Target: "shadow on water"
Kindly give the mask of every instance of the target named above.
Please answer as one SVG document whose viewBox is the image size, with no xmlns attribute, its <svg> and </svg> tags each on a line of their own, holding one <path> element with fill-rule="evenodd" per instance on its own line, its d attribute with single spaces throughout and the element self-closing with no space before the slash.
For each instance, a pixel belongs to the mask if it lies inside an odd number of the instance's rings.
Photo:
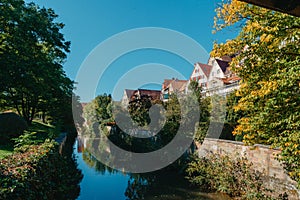
<svg viewBox="0 0 300 200">
<path fill-rule="evenodd" d="M 110 168 L 100 162 L 85 146 L 86 141 L 78 138 L 74 154 L 77 155 L 78 164 L 84 175 L 81 185 L 81 192 L 78 199 L 92 199 L 133 200 L 145 199 L 148 200 L 192 200 L 218 200 L 229 199 L 228 197 L 221 194 L 214 194 L 204 193 L 197 188 L 192 187 L 186 179 L 178 171 L 171 167 L 168 167 L 162 170 L 149 173 L 135 174 L 124 173 Z"/>
</svg>

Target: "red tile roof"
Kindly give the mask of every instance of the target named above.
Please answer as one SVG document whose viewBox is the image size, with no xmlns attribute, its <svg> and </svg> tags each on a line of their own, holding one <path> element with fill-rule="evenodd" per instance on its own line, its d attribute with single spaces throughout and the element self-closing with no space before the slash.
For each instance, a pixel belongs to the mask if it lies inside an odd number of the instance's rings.
<svg viewBox="0 0 300 200">
<path fill-rule="evenodd" d="M 230 77 L 226 78 L 220 78 L 226 86 L 227 85 L 228 85 L 236 82 L 241 80 L 241 78 L 235 75 L 235 76 Z"/>
<path fill-rule="evenodd" d="M 81 103 L 82 108 L 83 108 L 89 103 L 84 102 Z"/>
<path fill-rule="evenodd" d="M 153 100 L 160 99 L 161 91 L 159 90 L 154 90 L 142 89 L 138 89 L 139 92 L 141 96 L 143 95 L 147 95 L 151 97 L 152 99 Z"/>
<path fill-rule="evenodd" d="M 148 96 L 153 100 L 160 100 L 161 92 L 160 90 L 156 90 L 140 89 L 136 89 L 138 90 L 134 90 L 130 98 L 130 100 L 132 100 L 138 97 L 139 98 L 141 98 L 143 96 Z"/>
<path fill-rule="evenodd" d="M 200 63 L 196 63 L 199 65 L 206 77 L 209 77 L 209 75 L 212 69 L 212 66 L 210 65 Z"/>
<path fill-rule="evenodd" d="M 180 92 L 185 90 L 186 85 L 188 81 L 186 80 L 175 80 L 171 83 L 173 90 L 177 91 L 181 91 Z"/>
<path fill-rule="evenodd" d="M 181 90 L 185 89 L 185 87 L 188 81 L 186 80 L 170 79 L 165 79 L 163 85 L 162 84 L 162 89 L 165 89 L 171 86 L 172 86 L 173 90 L 183 91 Z"/>
<path fill-rule="evenodd" d="M 162 89 L 164 89 L 168 87 L 173 80 L 174 79 L 164 79 L 164 81 L 162 85 Z"/>
</svg>

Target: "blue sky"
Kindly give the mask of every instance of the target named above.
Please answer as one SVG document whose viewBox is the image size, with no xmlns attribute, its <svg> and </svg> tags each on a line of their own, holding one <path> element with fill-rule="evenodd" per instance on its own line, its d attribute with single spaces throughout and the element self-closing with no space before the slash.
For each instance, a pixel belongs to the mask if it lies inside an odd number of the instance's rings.
<svg viewBox="0 0 300 200">
<path fill-rule="evenodd" d="M 238 33 L 234 30 L 212 34 L 214 11 L 216 5 L 220 0 L 117 0 L 88 0 L 84 1 L 58 0 L 35 0 L 34 2 L 42 7 L 53 8 L 59 16 L 58 21 L 62 22 L 67 26 L 61 31 L 65 34 L 65 38 L 71 42 L 71 51 L 64 66 L 66 73 L 71 79 L 75 80 L 78 71 L 89 54 L 102 42 L 114 35 L 124 31 L 136 28 L 151 27 L 159 27 L 174 30 L 186 35 L 199 43 L 207 52 L 211 51 L 214 41 L 223 42 L 227 39 L 233 38 Z M 142 49 L 144 50 L 133 51 L 121 56 L 116 60 L 111 63 L 98 83 L 93 83 L 97 85 L 96 91 L 93 91 L 94 96 L 103 93 L 112 93 L 119 79 L 130 70 L 147 63 L 157 63 L 168 66 L 184 75 L 178 78 L 188 78 L 193 69 L 193 65 L 180 57 L 169 52 L 156 49 Z M 117 101 L 122 95 L 120 90 L 127 87 L 126 82 L 121 84 L 121 88 L 114 96 Z M 82 101 L 88 101 L 94 97 L 83 92 L 80 96 Z M 208 55 L 199 55 L 199 60 L 196 61 L 207 63 Z M 157 76 L 154 74 L 138 74 L 137 78 L 142 79 L 145 77 Z M 153 84 L 149 83 L 152 88 L 159 88 L 157 81 Z M 106 56 L 104 51 L 98 58 Z M 170 73 L 168 79 L 177 74 Z M 157 71 L 156 74 L 164 74 Z M 140 84 L 136 87 L 142 87 Z M 32 2 L 27 0 L 25 2 Z"/>
</svg>

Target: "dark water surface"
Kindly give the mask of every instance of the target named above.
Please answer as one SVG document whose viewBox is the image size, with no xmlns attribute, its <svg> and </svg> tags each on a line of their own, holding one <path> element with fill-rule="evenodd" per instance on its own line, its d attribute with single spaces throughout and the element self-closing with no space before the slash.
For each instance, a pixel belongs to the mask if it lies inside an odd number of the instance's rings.
<svg viewBox="0 0 300 200">
<path fill-rule="evenodd" d="M 93 155 L 79 148 L 78 147 L 76 142 L 74 153 L 77 158 L 78 167 L 82 172 L 84 177 L 80 185 L 81 191 L 78 199 L 81 200 L 135 200 L 139 199 L 152 200 L 203 200 L 207 199 L 214 200 L 225 200 L 229 198 L 220 194 L 206 194 L 201 192 L 195 188 L 191 188 L 188 182 L 174 172 L 157 172 L 149 174 L 127 174 L 114 170 L 108 168 L 95 159 Z"/>
</svg>

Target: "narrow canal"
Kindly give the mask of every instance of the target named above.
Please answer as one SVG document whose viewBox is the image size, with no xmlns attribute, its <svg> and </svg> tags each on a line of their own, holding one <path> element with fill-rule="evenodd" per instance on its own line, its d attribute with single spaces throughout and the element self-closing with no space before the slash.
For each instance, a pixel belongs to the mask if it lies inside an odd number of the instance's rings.
<svg viewBox="0 0 300 200">
<path fill-rule="evenodd" d="M 151 200 L 206 200 L 204 199 L 213 200 L 220 200 L 229 199 L 224 196 L 219 194 L 208 194 L 200 192 L 198 188 L 192 188 L 186 180 L 181 176 L 174 172 L 161 171 L 147 174 L 125 174 L 107 167 L 101 163 L 91 154 L 81 146 L 80 146 L 76 140 L 74 151 L 74 153 L 77 159 L 78 167 L 83 172 L 83 178 L 80 184 L 81 191 L 78 200 L 96 200 L 100 199 L 111 200 L 136 200 L 140 199 Z"/>
</svg>

